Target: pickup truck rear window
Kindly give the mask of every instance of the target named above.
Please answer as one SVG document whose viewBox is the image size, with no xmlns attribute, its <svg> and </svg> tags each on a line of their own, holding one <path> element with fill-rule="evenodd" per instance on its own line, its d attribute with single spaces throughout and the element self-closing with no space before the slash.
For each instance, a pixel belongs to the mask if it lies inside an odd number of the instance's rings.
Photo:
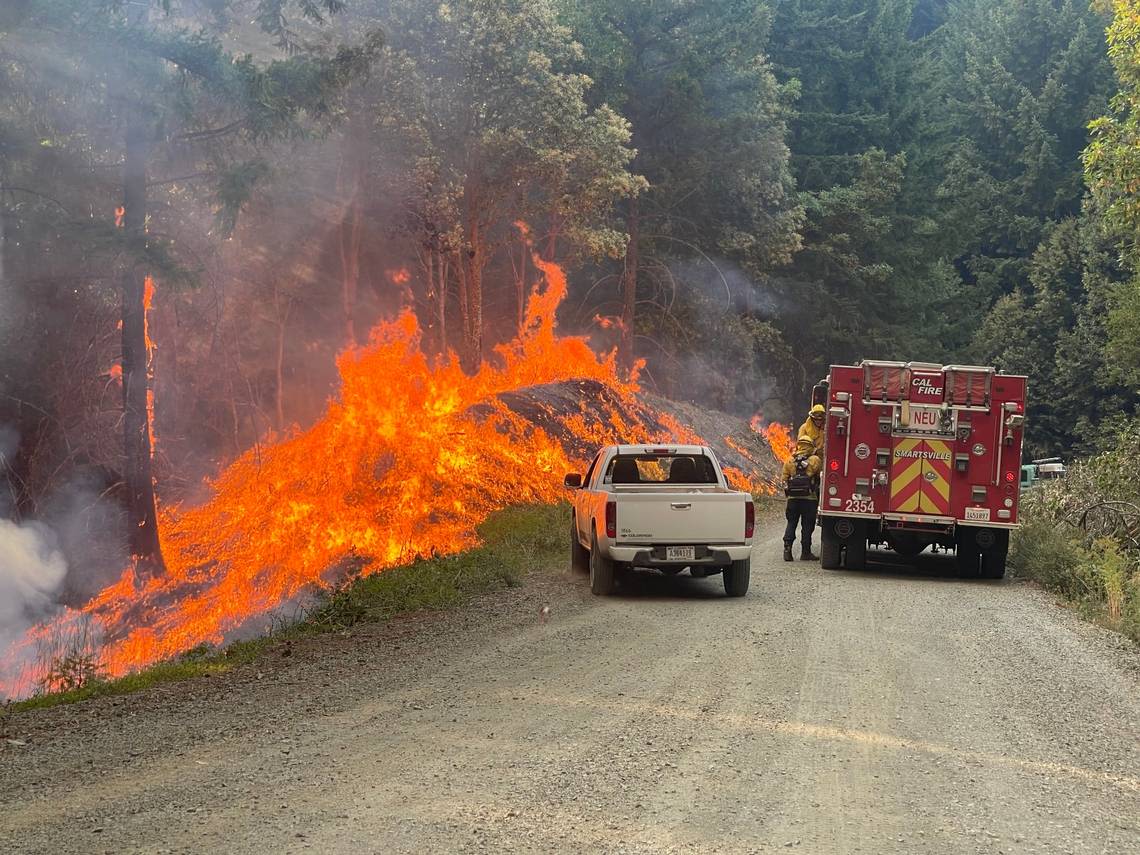
<svg viewBox="0 0 1140 855">
<path fill-rule="evenodd" d="M 604 484 L 689 484 L 714 485 L 718 483 L 716 473 L 711 460 L 703 455 L 617 455 L 610 461 L 603 480 Z"/>
</svg>

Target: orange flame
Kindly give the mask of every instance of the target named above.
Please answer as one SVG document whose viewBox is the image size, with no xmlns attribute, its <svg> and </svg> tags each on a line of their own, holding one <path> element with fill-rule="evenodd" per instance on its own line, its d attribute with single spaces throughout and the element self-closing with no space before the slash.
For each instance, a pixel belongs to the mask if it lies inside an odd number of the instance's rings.
<svg viewBox="0 0 1140 855">
<path fill-rule="evenodd" d="M 591 447 L 614 442 L 701 441 L 692 431 L 657 413 L 667 435 L 648 436 L 649 428 L 624 414 L 648 411 L 634 399 L 637 383 L 620 379 L 614 353 L 599 359 L 581 338 L 557 336 L 554 313 L 568 290 L 562 269 L 535 257 L 546 283 L 530 296 L 520 337 L 496 348 L 497 359 L 467 376 L 453 354 L 440 364 L 429 363 L 419 348 L 421 332 L 409 311 L 373 329 L 369 344 L 340 354 L 341 392 L 313 428 L 241 456 L 212 482 L 213 497 L 196 508 L 163 507 L 160 528 L 168 575 L 155 578 L 129 570 L 84 607 L 36 630 L 24 643 L 25 651 L 69 621 L 88 618 L 103 636 L 102 663 L 108 676 L 121 675 L 204 643 L 216 644 L 253 617 L 267 613 L 304 592 L 335 584 L 349 568 L 366 576 L 426 555 L 458 553 L 477 544 L 475 529 L 489 514 L 512 504 L 557 501 L 563 497 L 562 476 L 583 462 L 571 459 L 567 446 Z M 564 437 L 556 439 L 503 404 L 500 394 L 565 381 L 594 381 L 630 408 L 614 407 L 601 417 L 581 403 L 579 412 L 552 413 Z M 753 486 L 743 473 L 732 471 L 732 483 L 746 489 Z M 6 681 L 26 690 L 32 675 Z M 4 688 L 4 669 L 0 667 L 0 694 Z"/>
<path fill-rule="evenodd" d="M 796 449 L 796 440 L 792 433 L 792 427 L 773 422 L 764 427 L 761 415 L 757 414 L 752 418 L 750 423 L 753 430 L 764 436 L 777 460 L 783 464 L 791 459 Z"/>
<path fill-rule="evenodd" d="M 407 268 L 401 268 L 399 269 L 386 271 L 388 278 L 395 284 L 407 284 L 410 280 L 410 273 Z"/>
</svg>

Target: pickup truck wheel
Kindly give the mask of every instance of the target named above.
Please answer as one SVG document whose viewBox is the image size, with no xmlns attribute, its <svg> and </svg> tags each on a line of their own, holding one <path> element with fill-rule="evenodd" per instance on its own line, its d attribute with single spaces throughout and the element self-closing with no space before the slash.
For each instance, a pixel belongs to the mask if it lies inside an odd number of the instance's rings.
<svg viewBox="0 0 1140 855">
<path fill-rule="evenodd" d="M 730 597 L 743 597 L 748 591 L 750 579 L 750 559 L 745 559 L 733 561 L 730 566 L 723 571 L 723 578 L 726 595 Z"/>
<path fill-rule="evenodd" d="M 570 535 L 571 551 L 570 560 L 572 572 L 583 574 L 589 572 L 589 564 L 590 554 L 588 550 L 582 546 L 579 540 L 576 522 L 572 517 L 570 528 Z"/>
<path fill-rule="evenodd" d="M 600 596 L 609 595 L 613 592 L 615 580 L 614 561 L 601 557 L 597 542 L 596 532 L 592 532 L 591 545 L 589 556 L 589 565 L 591 592 Z"/>
</svg>

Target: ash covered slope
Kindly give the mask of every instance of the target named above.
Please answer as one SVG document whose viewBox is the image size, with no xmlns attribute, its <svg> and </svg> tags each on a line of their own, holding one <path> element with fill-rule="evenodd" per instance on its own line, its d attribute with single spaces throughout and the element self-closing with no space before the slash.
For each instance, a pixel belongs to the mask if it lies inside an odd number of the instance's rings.
<svg viewBox="0 0 1140 855">
<path fill-rule="evenodd" d="M 635 400 L 618 394 L 606 384 L 592 380 L 574 380 L 532 386 L 498 394 L 495 400 L 515 416 L 546 434 L 561 445 L 570 459 L 589 460 L 599 446 L 619 442 L 679 441 L 706 444 L 713 448 L 725 466 L 739 470 L 753 491 L 770 491 L 779 473 L 780 465 L 765 439 L 750 428 L 747 422 L 730 414 L 643 394 Z M 483 403 L 470 411 L 478 418 L 490 417 L 495 408 Z"/>
</svg>

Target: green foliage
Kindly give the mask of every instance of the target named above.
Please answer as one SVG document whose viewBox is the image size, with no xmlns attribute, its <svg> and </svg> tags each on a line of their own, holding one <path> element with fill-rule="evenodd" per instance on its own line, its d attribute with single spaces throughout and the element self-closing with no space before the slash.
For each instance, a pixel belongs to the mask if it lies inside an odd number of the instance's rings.
<svg viewBox="0 0 1140 855">
<path fill-rule="evenodd" d="M 1101 511 L 1104 502 L 1124 502 L 1140 509 L 1140 487 L 1135 476 L 1135 462 L 1140 454 L 1140 420 L 1134 419 L 1120 427 L 1107 450 L 1070 466 L 1067 478 L 1038 484 L 1022 501 L 1023 526 L 1011 540 L 1010 566 L 1017 574 L 1035 580 L 1078 605 L 1087 614 L 1140 642 L 1140 553 L 1137 549 L 1137 532 L 1128 528 L 1138 523 L 1134 518 Z"/>
<path fill-rule="evenodd" d="M 435 610 L 458 606 L 478 594 L 505 587 L 517 587 L 530 571 L 557 564 L 566 548 L 564 532 L 567 515 L 564 506 L 536 506 L 514 509 L 492 517 L 479 529 L 485 545 L 457 555 L 434 558 L 355 580 L 329 594 L 325 603 L 308 615 L 304 625 L 307 630 L 328 631 L 346 628 L 362 622 L 385 621 L 398 614 L 414 611 Z"/>
</svg>

